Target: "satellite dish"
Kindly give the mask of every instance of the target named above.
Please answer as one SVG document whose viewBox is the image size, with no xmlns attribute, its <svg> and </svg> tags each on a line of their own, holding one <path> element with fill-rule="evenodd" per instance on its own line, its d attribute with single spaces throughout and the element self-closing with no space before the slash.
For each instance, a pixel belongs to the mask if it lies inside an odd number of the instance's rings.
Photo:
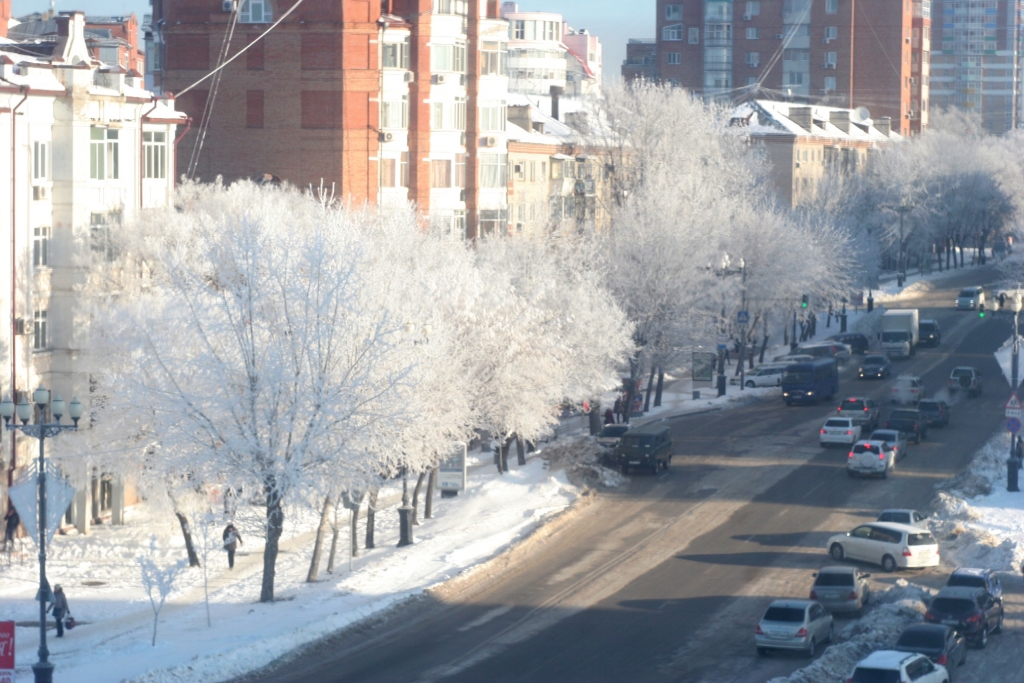
<svg viewBox="0 0 1024 683">
<path fill-rule="evenodd" d="M 870 114 L 869 110 L 865 107 L 861 106 L 853 110 L 853 114 L 856 121 L 861 122 L 867 122 L 870 118 Z"/>
</svg>

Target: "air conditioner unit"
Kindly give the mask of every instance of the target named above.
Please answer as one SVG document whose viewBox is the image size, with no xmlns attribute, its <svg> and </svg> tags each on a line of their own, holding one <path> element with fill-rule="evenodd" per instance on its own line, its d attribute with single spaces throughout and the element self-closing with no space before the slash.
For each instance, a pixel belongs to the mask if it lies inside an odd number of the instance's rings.
<svg viewBox="0 0 1024 683">
<path fill-rule="evenodd" d="M 748 62 L 748 66 L 752 68 L 758 68 L 759 66 L 759 62 Z"/>
<path fill-rule="evenodd" d="M 827 62 L 823 64 L 823 69 L 836 69 L 836 64 L 834 63 Z"/>
<path fill-rule="evenodd" d="M 482 146 L 487 147 L 494 147 L 498 145 L 498 138 L 494 136 L 487 136 L 482 139 Z"/>
<path fill-rule="evenodd" d="M 744 21 L 749 21 L 752 19 L 752 15 L 748 14 L 746 14 L 742 16 Z"/>
<path fill-rule="evenodd" d="M 33 195 L 33 200 L 45 200 L 50 198 L 50 188 L 46 186 L 38 185 L 32 187 Z"/>
<path fill-rule="evenodd" d="M 24 318 L 17 318 L 15 321 L 15 335 L 25 335 L 30 334 L 29 326 Z"/>
<path fill-rule="evenodd" d="M 915 77 L 910 77 L 910 84 L 912 85 L 916 85 L 917 83 L 917 78 Z"/>
<path fill-rule="evenodd" d="M 378 136 L 378 140 L 382 143 L 391 142 L 394 140 L 394 134 L 390 132 L 380 132 Z"/>
<path fill-rule="evenodd" d="M 405 83 L 410 83 L 414 82 L 414 72 L 408 71 L 403 74 L 403 78 Z"/>
<path fill-rule="evenodd" d="M 230 13 L 236 10 L 235 0 L 223 0 L 222 5 L 222 11 Z"/>
<path fill-rule="evenodd" d="M 776 39 L 780 40 L 784 39 L 784 34 L 779 33 L 781 34 L 776 34 Z"/>
<path fill-rule="evenodd" d="M 434 74 L 431 81 L 435 84 L 444 84 L 447 82 L 448 76 L 445 74 Z"/>
<path fill-rule="evenodd" d="M 828 37 L 826 37 L 822 39 L 822 43 L 824 44 L 828 44 L 830 43 L 832 39 Z"/>
</svg>

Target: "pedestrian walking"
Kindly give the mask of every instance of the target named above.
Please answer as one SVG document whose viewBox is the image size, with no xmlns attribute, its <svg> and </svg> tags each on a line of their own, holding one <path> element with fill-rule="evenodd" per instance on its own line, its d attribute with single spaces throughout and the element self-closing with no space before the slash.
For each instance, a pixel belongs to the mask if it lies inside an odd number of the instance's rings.
<svg viewBox="0 0 1024 683">
<path fill-rule="evenodd" d="M 614 403 L 613 414 L 615 418 L 615 423 L 621 423 L 623 414 L 623 399 L 621 395 L 616 398 Z"/>
<path fill-rule="evenodd" d="M 224 548 L 228 554 L 229 569 L 233 569 L 235 553 L 239 545 L 244 544 L 239 533 L 233 524 L 228 524 L 223 533 Z"/>
<path fill-rule="evenodd" d="M 3 550 L 13 549 L 14 543 L 14 538 L 20 523 L 20 517 L 13 505 L 9 505 L 8 511 L 5 515 L 5 529 L 3 546 Z"/>
<path fill-rule="evenodd" d="M 64 627 L 64 617 L 71 615 L 66 597 L 60 584 L 54 585 L 54 601 L 48 611 L 52 611 L 54 617 L 56 622 L 57 638 L 63 637 Z"/>
<path fill-rule="evenodd" d="M 607 408 L 605 412 L 604 419 L 604 424 L 615 424 L 615 417 L 612 408 Z"/>
</svg>

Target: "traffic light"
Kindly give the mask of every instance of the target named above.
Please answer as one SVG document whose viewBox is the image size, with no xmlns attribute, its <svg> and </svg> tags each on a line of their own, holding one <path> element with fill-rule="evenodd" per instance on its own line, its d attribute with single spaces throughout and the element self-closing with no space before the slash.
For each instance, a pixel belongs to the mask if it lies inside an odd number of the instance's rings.
<svg viewBox="0 0 1024 683">
<path fill-rule="evenodd" d="M 805 309 L 808 308 L 809 304 L 808 295 L 803 293 L 801 301 L 801 308 Z"/>
<path fill-rule="evenodd" d="M 985 318 L 986 314 L 985 310 L 985 306 L 983 303 L 979 305 L 979 318 Z"/>
</svg>

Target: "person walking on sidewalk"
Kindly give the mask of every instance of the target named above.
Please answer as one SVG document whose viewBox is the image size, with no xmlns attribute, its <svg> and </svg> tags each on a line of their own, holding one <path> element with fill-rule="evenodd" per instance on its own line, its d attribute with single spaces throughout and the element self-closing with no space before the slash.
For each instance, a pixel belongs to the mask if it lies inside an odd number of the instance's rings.
<svg viewBox="0 0 1024 683">
<path fill-rule="evenodd" d="M 56 622 L 57 638 L 63 637 L 64 629 L 64 619 L 70 612 L 66 597 L 60 584 L 54 585 L 54 601 L 51 606 L 52 613 Z"/>
<path fill-rule="evenodd" d="M 623 399 L 621 395 L 616 398 L 613 409 L 613 413 L 615 418 L 615 423 L 617 424 L 622 422 L 623 408 Z"/>
<path fill-rule="evenodd" d="M 14 538 L 20 523 L 20 517 L 15 508 L 11 505 L 5 515 L 5 530 L 3 546 L 3 550 L 13 549 L 14 545 Z"/>
<path fill-rule="evenodd" d="M 229 523 L 223 533 L 224 548 L 228 554 L 229 569 L 233 569 L 235 553 L 239 545 L 243 544 L 241 537 L 234 525 Z"/>
<path fill-rule="evenodd" d="M 604 424 L 615 424 L 615 417 L 612 408 L 607 408 L 605 412 L 604 419 Z"/>
</svg>

